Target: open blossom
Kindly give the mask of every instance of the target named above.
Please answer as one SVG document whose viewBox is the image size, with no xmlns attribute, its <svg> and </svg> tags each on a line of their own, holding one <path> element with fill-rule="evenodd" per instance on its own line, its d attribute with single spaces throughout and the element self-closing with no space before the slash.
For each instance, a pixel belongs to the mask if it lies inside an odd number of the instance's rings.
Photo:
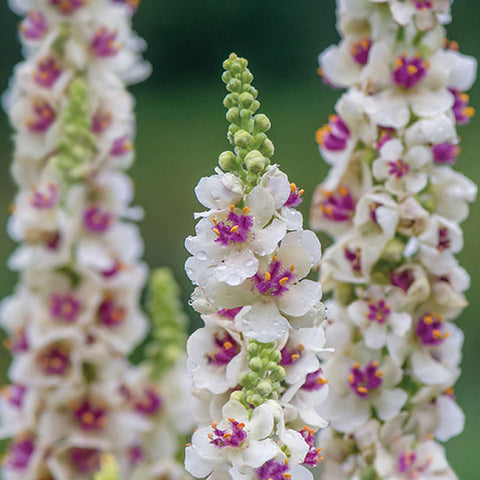
<svg viewBox="0 0 480 480">
<path fill-rule="evenodd" d="M 140 296 L 148 270 L 141 260 L 144 245 L 135 222 L 142 217 L 142 209 L 133 206 L 133 182 L 123 171 L 133 160 L 132 142 L 134 133 L 133 100 L 124 85 L 141 80 L 149 73 L 149 65 L 140 58 L 144 45 L 131 30 L 131 18 L 136 2 L 112 0 L 18 0 L 9 2 L 16 13 L 25 16 L 19 29 L 26 59 L 16 67 L 4 104 L 15 130 L 15 153 L 12 172 L 19 187 L 7 231 L 19 245 L 9 260 L 9 266 L 20 273 L 20 282 L 12 295 L 1 302 L 0 321 L 8 336 L 7 344 L 14 358 L 8 372 L 11 384 L 5 388 L 0 403 L 1 437 L 12 437 L 1 473 L 5 479 L 92 479 L 107 451 L 121 458 L 121 478 L 132 478 L 134 468 L 143 468 L 142 480 L 154 478 L 155 470 L 178 471 L 180 467 L 172 461 L 175 451 L 165 449 L 151 437 L 164 437 L 167 444 L 175 444 L 177 430 L 189 431 L 189 416 L 179 412 L 185 403 L 177 377 L 182 377 L 180 360 L 178 370 L 170 375 L 170 392 L 163 392 L 143 367 L 133 367 L 126 358 L 145 337 L 148 322 L 140 308 Z M 181 428 L 167 423 L 170 415 L 184 418 Z M 161 458 L 144 447 L 148 444 L 160 448 L 166 455 Z"/>
<path fill-rule="evenodd" d="M 281 480 L 285 478 L 309 480 L 313 478 L 309 468 L 315 466 L 321 458 L 314 441 L 316 431 L 327 424 L 315 409 L 326 399 L 329 389 L 318 356 L 324 351 L 325 337 L 322 323 L 325 315 L 320 284 L 306 277 L 321 259 L 321 246 L 314 232 L 303 230 L 301 214 L 295 209 L 302 201 L 303 190 L 291 183 L 277 165 L 269 165 L 274 147 L 264 134 L 271 126 L 266 115 L 254 114 L 259 107 L 246 61 L 233 54 L 224 63 L 226 70 L 223 76 L 230 92 L 224 103 L 229 108 L 228 119 L 232 119 L 230 140 L 236 152 L 222 152 L 215 175 L 201 179 L 195 190 L 198 200 L 209 210 L 197 214 L 196 235 L 187 237 L 185 245 L 191 255 L 185 263 L 186 273 L 197 287 L 190 303 L 200 314 L 205 325 L 192 334 L 187 344 L 189 372 L 192 380 L 196 415 L 199 426 L 186 450 L 185 469 L 196 478 L 222 479 Z M 233 112 L 239 110 L 252 118 L 250 130 L 238 130 Z M 249 81 L 238 93 L 237 81 L 241 78 Z"/>
<path fill-rule="evenodd" d="M 322 155 L 332 168 L 326 180 L 318 188 L 312 204 L 312 225 L 335 238 L 335 243 L 325 253 L 320 264 L 322 288 L 334 292 L 326 325 L 326 346 L 336 350 L 322 367 L 329 381 L 330 394 L 318 411 L 331 425 L 331 431 L 318 439 L 325 456 L 325 477 L 329 480 L 371 478 L 392 479 L 456 479 L 446 460 L 443 447 L 435 442 L 447 440 L 463 431 L 464 415 L 455 401 L 453 386 L 459 375 L 463 334 L 453 322 L 466 305 L 464 293 L 470 285 L 469 275 L 454 257 L 464 246 L 460 223 L 468 217 L 469 205 L 475 198 L 478 187 L 451 166 L 458 165 L 460 149 L 457 126 L 467 123 L 474 114 L 467 93 L 476 78 L 476 60 L 459 53 L 457 43 L 446 40 L 444 24 L 450 21 L 451 0 L 338 0 L 338 28 L 343 40 L 318 57 L 325 83 L 349 89 L 336 104 L 337 115 L 316 133 Z"/>
</svg>

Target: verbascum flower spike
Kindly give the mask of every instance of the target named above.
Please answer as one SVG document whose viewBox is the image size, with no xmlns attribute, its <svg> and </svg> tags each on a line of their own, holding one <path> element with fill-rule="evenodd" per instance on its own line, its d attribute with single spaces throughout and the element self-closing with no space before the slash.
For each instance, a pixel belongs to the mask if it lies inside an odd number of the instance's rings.
<svg viewBox="0 0 480 480">
<path fill-rule="evenodd" d="M 171 271 L 164 267 L 154 271 L 151 276 L 149 291 L 148 309 L 152 323 L 152 339 L 147 349 L 147 359 L 151 365 L 153 378 L 161 379 L 164 373 L 172 368 L 180 357 L 184 354 L 187 334 L 186 330 L 188 319 L 182 308 L 179 296 L 180 291 Z"/>
<path fill-rule="evenodd" d="M 135 454 L 140 459 L 144 459 L 149 461 L 139 461 L 129 475 L 127 480 L 187 480 L 192 478 L 183 469 L 185 442 L 189 437 L 194 426 L 192 396 L 191 392 L 192 386 L 187 373 L 185 352 L 187 317 L 182 309 L 179 297 L 180 290 L 170 269 L 164 267 L 156 270 L 152 273 L 149 286 L 147 304 L 152 323 L 151 336 L 146 348 L 145 359 L 131 380 L 146 382 L 146 397 L 139 404 L 145 413 L 153 413 L 152 420 L 153 426 L 139 442 Z"/>
<path fill-rule="evenodd" d="M 336 349 L 324 367 L 330 382 L 330 396 L 319 411 L 333 426 L 319 439 L 324 448 L 325 480 L 456 479 L 445 458 L 443 443 L 463 430 L 465 416 L 455 401 L 453 386 L 458 377 L 463 334 L 454 322 L 466 304 L 464 293 L 469 287 L 469 276 L 454 257 L 463 247 L 461 224 L 468 215 L 468 204 L 474 200 L 478 189 L 468 178 L 452 169 L 460 152 L 457 126 L 468 122 L 474 112 L 465 91 L 471 88 L 476 76 L 477 61 L 458 52 L 458 43 L 446 39 L 444 24 L 450 20 L 450 1 L 338 0 L 338 28 L 343 40 L 320 55 L 320 72 L 327 84 L 347 89 L 336 105 L 336 114 L 316 133 L 322 156 L 332 167 L 327 179 L 316 190 L 311 213 L 313 228 L 330 234 L 335 242 L 325 253 L 321 267 L 321 285 L 334 296 L 329 305 L 327 345 Z"/>
<path fill-rule="evenodd" d="M 327 381 L 323 374 L 318 357 L 324 345 L 322 292 L 319 283 L 305 278 L 321 259 L 320 243 L 313 232 L 302 229 L 302 215 L 296 209 L 303 193 L 271 160 L 275 148 L 265 133 L 270 129 L 270 120 L 258 111 L 257 91 L 251 84 L 253 77 L 247 67 L 247 61 L 232 54 L 224 63 L 223 79 L 229 92 L 224 101 L 230 123 L 228 138 L 234 149 L 221 153 L 215 175 L 201 179 L 195 190 L 197 198 L 209 210 L 197 214 L 196 235 L 187 238 L 186 247 L 192 256 L 186 261 L 186 272 L 196 287 L 190 303 L 201 315 L 205 325 L 192 334 L 187 343 L 188 365 L 192 381 L 198 428 L 186 450 L 186 469 L 195 477 L 255 480 L 312 479 L 309 467 L 316 465 L 321 457 L 314 445 L 315 432 L 326 424 L 316 411 L 328 393 Z"/>
<path fill-rule="evenodd" d="M 17 66 L 3 104 L 15 129 L 15 150 L 12 171 L 19 188 L 8 225 L 9 235 L 20 244 L 9 260 L 9 266 L 20 273 L 20 282 L 13 295 L 1 303 L 0 318 L 13 359 L 9 372 L 10 383 L 0 401 L 1 437 L 12 437 L 2 468 L 2 478 L 9 480 L 25 479 L 54 480 L 90 480 L 100 468 L 103 454 L 115 454 L 121 478 L 132 478 L 132 472 L 153 460 L 144 444 L 164 411 L 158 387 L 142 368 L 133 367 L 126 358 L 145 336 L 147 323 L 139 304 L 147 270 L 142 261 L 143 243 L 135 222 L 141 218 L 143 210 L 131 206 L 133 190 L 131 179 L 123 172 L 132 162 L 134 126 L 133 101 L 124 86 L 147 76 L 150 67 L 139 56 L 144 46 L 131 30 L 131 17 L 137 2 L 117 0 L 11 0 L 11 7 L 24 18 L 19 29 L 26 59 Z"/>
</svg>

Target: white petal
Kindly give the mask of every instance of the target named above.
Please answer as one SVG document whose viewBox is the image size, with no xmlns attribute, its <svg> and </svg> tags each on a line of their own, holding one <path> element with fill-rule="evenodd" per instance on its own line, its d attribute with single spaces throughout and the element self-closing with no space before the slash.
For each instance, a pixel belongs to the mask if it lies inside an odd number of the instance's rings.
<svg viewBox="0 0 480 480">
<path fill-rule="evenodd" d="M 203 478 L 211 473 L 214 467 L 214 463 L 202 457 L 190 446 L 186 448 L 185 455 L 185 469 L 196 478 Z"/>
<path fill-rule="evenodd" d="M 464 430 L 465 422 L 465 414 L 455 401 L 448 396 L 444 395 L 437 399 L 437 406 L 439 414 L 437 427 L 435 431 L 435 437 L 442 442 L 445 442 L 458 435 Z"/>
<path fill-rule="evenodd" d="M 381 420 L 386 421 L 391 420 L 394 416 L 398 414 L 408 398 L 408 394 L 404 391 L 400 389 L 391 390 L 383 389 L 378 396 L 372 402 L 376 409 L 378 415 Z"/>
<path fill-rule="evenodd" d="M 243 283 L 248 278 L 252 277 L 258 271 L 258 260 L 249 249 L 244 249 L 239 251 L 235 251 L 226 256 L 223 262 L 216 267 L 216 274 L 218 280 L 232 286 L 237 286 Z"/>
<path fill-rule="evenodd" d="M 254 304 L 251 309 L 241 314 L 242 320 L 242 331 L 245 336 L 256 340 L 263 343 L 275 341 L 284 336 L 288 330 L 288 322 L 280 313 L 274 302 L 270 302 L 264 303 L 260 301 Z"/>
<path fill-rule="evenodd" d="M 284 314 L 296 317 L 304 315 L 315 305 L 322 299 L 322 289 L 320 283 L 308 279 L 304 279 L 296 285 L 294 285 L 277 300 L 278 307 Z"/>
</svg>

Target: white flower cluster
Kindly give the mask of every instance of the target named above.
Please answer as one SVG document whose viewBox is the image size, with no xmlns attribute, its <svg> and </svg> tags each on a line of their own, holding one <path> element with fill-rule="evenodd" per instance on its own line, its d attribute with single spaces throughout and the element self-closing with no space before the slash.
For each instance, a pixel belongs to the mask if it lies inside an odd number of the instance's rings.
<svg viewBox="0 0 480 480">
<path fill-rule="evenodd" d="M 26 16 L 19 27 L 26 60 L 17 66 L 10 88 L 4 97 L 4 105 L 16 130 L 13 174 L 19 187 L 8 226 L 9 233 L 20 245 L 10 259 L 9 267 L 20 272 L 20 282 L 14 294 L 2 302 L 0 316 L 14 358 L 8 373 L 12 383 L 3 392 L 0 407 L 2 437 L 13 437 L 3 464 L 2 478 L 6 480 L 73 480 L 90 479 L 99 466 L 102 452 L 116 453 L 127 477 L 143 461 L 150 461 L 153 454 L 143 447 L 144 437 L 149 435 L 148 446 L 167 445 L 155 459 L 169 455 L 174 432 L 160 432 L 154 440 L 150 438 L 158 418 L 178 407 L 178 400 L 165 398 L 143 369 L 135 369 L 126 358 L 144 337 L 148 324 L 139 307 L 139 297 L 148 271 L 141 261 L 143 243 L 134 221 L 141 217 L 143 211 L 130 205 L 133 195 L 132 181 L 123 171 L 133 161 L 132 140 L 134 133 L 133 98 L 125 91 L 125 85 L 148 75 L 149 67 L 139 56 L 144 44 L 131 31 L 131 17 L 138 2 L 122 0 L 16 0 L 11 2 L 14 12 Z M 141 479 L 156 478 L 165 471 L 157 471 L 142 475 Z"/>
<path fill-rule="evenodd" d="M 326 480 L 369 479 L 455 479 L 440 443 L 462 432 L 465 418 L 455 399 L 452 387 L 458 377 L 463 335 L 453 321 L 466 305 L 464 293 L 469 288 L 469 276 L 453 256 L 462 249 L 462 231 L 459 225 L 468 215 L 468 204 L 475 199 L 477 188 L 469 179 L 452 169 L 459 151 L 456 127 L 469 121 L 474 112 L 466 93 L 476 78 L 476 60 L 458 53 L 458 44 L 446 40 L 444 24 L 450 19 L 450 0 L 338 0 L 338 28 L 342 38 L 339 46 L 332 46 L 320 55 L 320 72 L 328 85 L 348 89 L 338 101 L 335 115 L 316 133 L 322 156 L 332 167 L 327 179 L 317 189 L 311 211 L 313 228 L 330 234 L 336 243 L 326 251 L 321 268 L 322 287 L 335 293 L 328 310 L 327 346 L 335 348 L 335 353 L 326 363 L 325 372 L 330 381 L 330 396 L 319 411 L 333 426 L 321 440 L 325 452 Z"/>
<path fill-rule="evenodd" d="M 328 387 L 317 356 L 324 348 L 324 310 L 319 283 L 305 278 L 320 259 L 321 249 L 315 234 L 302 228 L 302 215 L 294 208 L 301 203 L 302 193 L 276 165 L 269 165 L 269 158 L 273 153 L 273 146 L 264 133 L 271 127 L 268 118 L 261 114 L 253 115 L 259 107 L 257 92 L 250 84 L 253 77 L 247 68 L 247 61 L 232 54 L 224 64 L 226 71 L 223 77 L 229 91 L 224 103 L 229 109 L 226 117 L 232 122 L 228 135 L 236 153 L 224 152 L 219 159 L 220 167 L 215 175 L 201 179 L 195 191 L 198 199 L 208 210 L 197 215 L 196 235 L 186 238 L 186 248 L 192 255 L 186 262 L 186 272 L 196 287 L 191 304 L 202 316 L 205 326 L 196 331 L 188 341 L 189 368 L 194 383 L 195 411 L 199 426 L 186 450 L 186 469 L 197 478 L 247 480 L 311 479 L 312 475 L 306 467 L 316 465 L 320 457 L 314 445 L 314 433 L 326 424 L 314 409 L 326 398 Z"/>
</svg>

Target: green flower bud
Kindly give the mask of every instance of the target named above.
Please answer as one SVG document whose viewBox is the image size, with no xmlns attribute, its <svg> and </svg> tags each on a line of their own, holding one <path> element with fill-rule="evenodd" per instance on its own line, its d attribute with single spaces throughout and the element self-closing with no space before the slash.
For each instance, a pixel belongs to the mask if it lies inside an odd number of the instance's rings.
<svg viewBox="0 0 480 480">
<path fill-rule="evenodd" d="M 219 165 L 223 170 L 227 171 L 233 169 L 236 165 L 236 157 L 234 153 L 230 151 L 225 151 L 219 155 L 218 160 Z"/>
<path fill-rule="evenodd" d="M 255 131 L 260 132 L 265 132 L 271 129 L 271 123 L 268 117 L 264 114 L 258 114 L 253 118 L 254 122 L 254 127 Z"/>
<path fill-rule="evenodd" d="M 285 376 L 286 373 L 284 368 L 280 366 L 277 366 L 277 368 L 272 370 L 270 376 L 271 380 L 275 382 L 280 382 L 284 380 Z"/>
<path fill-rule="evenodd" d="M 238 123 L 240 119 L 240 111 L 238 107 L 231 107 L 227 112 L 226 117 L 229 122 L 234 123 Z"/>
<path fill-rule="evenodd" d="M 273 142 L 270 141 L 272 140 L 267 139 L 259 149 L 260 152 L 265 156 L 269 158 L 273 156 L 275 150 L 274 147 Z"/>
<path fill-rule="evenodd" d="M 236 78 L 233 78 L 228 82 L 227 86 L 227 90 L 228 90 L 231 92 L 237 92 L 241 90 L 242 88 L 242 84 L 240 80 Z"/>
<path fill-rule="evenodd" d="M 251 106 L 255 99 L 254 98 L 249 92 L 244 92 L 240 94 L 239 99 L 239 104 L 241 108 L 243 108 L 247 109 Z"/>
<path fill-rule="evenodd" d="M 278 350 L 274 350 L 270 356 L 271 361 L 274 362 L 275 362 L 275 368 L 272 368 L 272 370 L 275 370 L 277 368 L 277 364 L 281 361 L 282 357 L 280 351 Z"/>
<path fill-rule="evenodd" d="M 254 357 L 249 361 L 248 366 L 252 371 L 256 372 L 260 371 L 263 367 L 263 363 L 261 359 L 257 357 Z"/>
<path fill-rule="evenodd" d="M 232 392 L 229 399 L 237 401 L 241 403 L 244 401 L 245 396 L 243 391 L 239 390 Z"/>
<path fill-rule="evenodd" d="M 246 147 L 250 141 L 252 137 L 251 134 L 244 130 L 238 130 L 234 135 L 234 142 L 236 146 L 242 147 Z"/>
<path fill-rule="evenodd" d="M 252 341 L 248 343 L 247 352 L 250 357 L 256 356 L 258 355 L 260 350 L 259 346 L 256 342 Z"/>
<path fill-rule="evenodd" d="M 255 394 L 251 396 L 251 402 L 248 403 L 251 403 L 256 407 L 260 406 L 264 401 L 263 397 L 259 394 Z"/>
<path fill-rule="evenodd" d="M 244 161 L 247 169 L 253 172 L 258 173 L 263 171 L 267 164 L 267 159 L 257 150 L 253 150 L 248 153 L 245 157 Z"/>
<path fill-rule="evenodd" d="M 384 248 L 382 255 L 382 259 L 391 262 L 400 262 L 403 256 L 403 252 L 405 249 L 405 244 L 400 240 L 396 238 L 391 239 Z"/>
<path fill-rule="evenodd" d="M 257 386 L 256 389 L 259 395 L 261 395 L 264 397 L 272 393 L 272 387 L 270 382 L 263 380 L 265 381 L 261 381 Z"/>
</svg>

